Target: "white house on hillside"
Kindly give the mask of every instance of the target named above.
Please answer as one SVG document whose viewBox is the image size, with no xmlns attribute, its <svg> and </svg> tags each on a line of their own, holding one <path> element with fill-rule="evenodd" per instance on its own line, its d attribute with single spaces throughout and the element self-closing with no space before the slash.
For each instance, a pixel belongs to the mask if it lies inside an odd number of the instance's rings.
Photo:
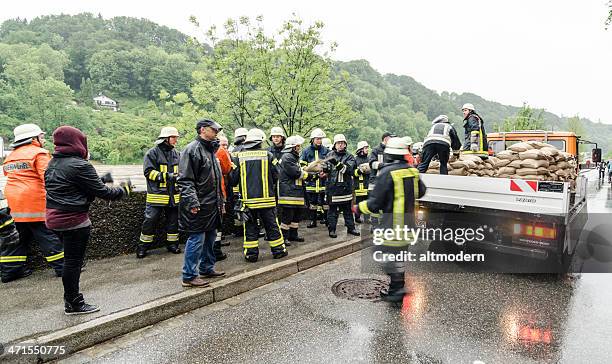
<svg viewBox="0 0 612 364">
<path fill-rule="evenodd" d="M 119 109 L 119 103 L 116 101 L 102 94 L 97 95 L 99 96 L 93 98 L 94 101 L 96 105 L 97 106 L 101 108 L 106 108 L 110 109 L 114 111 L 118 111 Z"/>
</svg>

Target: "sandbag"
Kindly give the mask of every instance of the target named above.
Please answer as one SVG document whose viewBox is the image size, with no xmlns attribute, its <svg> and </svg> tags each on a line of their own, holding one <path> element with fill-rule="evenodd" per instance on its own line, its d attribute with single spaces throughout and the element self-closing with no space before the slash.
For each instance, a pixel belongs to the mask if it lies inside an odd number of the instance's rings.
<svg viewBox="0 0 612 364">
<path fill-rule="evenodd" d="M 457 169 L 466 168 L 466 165 L 464 161 L 452 161 L 454 162 L 450 162 L 449 164 L 453 169 Z"/>
<path fill-rule="evenodd" d="M 541 181 L 545 180 L 545 177 L 541 175 L 522 175 L 524 176 L 518 175 L 514 175 L 516 176 L 515 178 L 527 180 L 537 180 Z"/>
<path fill-rule="evenodd" d="M 532 149 L 534 150 L 529 150 L 525 152 L 520 152 L 519 154 L 519 158 L 523 160 L 528 159 L 532 159 L 537 160 L 546 158 L 545 155 L 541 151 L 537 149 Z"/>
<path fill-rule="evenodd" d="M 549 161 L 545 160 L 526 159 L 521 161 L 521 167 L 524 168 L 535 168 L 546 167 L 546 169 L 549 165 Z"/>
<path fill-rule="evenodd" d="M 557 165 L 555 164 L 550 164 L 549 167 L 549 171 L 554 172 L 558 170 L 559 169 Z"/>
<path fill-rule="evenodd" d="M 534 147 L 527 143 L 523 142 L 519 142 L 509 147 L 508 149 L 515 152 L 525 152 L 525 151 L 534 149 Z"/>
<path fill-rule="evenodd" d="M 550 156 L 555 156 L 559 155 L 559 150 L 553 147 L 544 147 L 539 150 L 542 152 L 542 153 L 552 155 Z"/>
<path fill-rule="evenodd" d="M 538 173 L 536 174 L 541 175 L 549 175 L 550 173 L 549 169 L 546 167 L 540 167 L 538 168 L 537 169 Z"/>
<path fill-rule="evenodd" d="M 569 163 L 565 161 L 559 161 L 561 162 L 557 162 L 556 165 L 558 168 L 559 169 L 567 169 L 571 167 Z"/>
<path fill-rule="evenodd" d="M 498 168 L 504 167 L 511 163 L 511 160 L 505 159 L 500 159 L 496 166 Z"/>
<path fill-rule="evenodd" d="M 440 171 L 437 169 L 428 169 L 426 172 L 426 174 L 440 174 Z"/>
<path fill-rule="evenodd" d="M 367 174 L 371 173 L 371 169 L 369 163 L 363 163 L 359 165 L 358 168 L 362 173 Z"/>
<path fill-rule="evenodd" d="M 513 178 L 511 177 L 515 174 L 514 173 L 512 174 L 498 174 L 498 176 L 496 177 L 501 178 Z"/>
<path fill-rule="evenodd" d="M 504 150 L 506 151 L 502 151 L 496 154 L 496 157 L 501 160 L 515 160 L 519 159 L 518 153 L 508 150 Z"/>
<path fill-rule="evenodd" d="M 430 161 L 429 168 L 435 169 L 439 169 L 440 165 L 440 162 L 438 161 L 432 161 L 431 163 Z"/>
<path fill-rule="evenodd" d="M 538 174 L 538 170 L 535 168 L 520 168 L 516 170 L 515 174 L 520 176 L 531 175 L 536 175 Z"/>
<path fill-rule="evenodd" d="M 515 160 L 513 161 L 507 165 L 507 167 L 520 168 L 521 168 L 521 162 L 523 161 L 519 160 Z"/>
<path fill-rule="evenodd" d="M 569 173 L 568 174 L 567 170 L 563 169 L 560 169 L 555 172 L 555 173 L 557 176 L 566 177 L 564 178 L 568 177 Z"/>
<path fill-rule="evenodd" d="M 459 168 L 451 170 L 447 173 L 450 175 L 462 176 L 466 176 L 469 174 L 465 168 Z"/>
<path fill-rule="evenodd" d="M 324 165 L 325 161 L 321 159 L 314 161 L 309 163 L 304 169 L 307 172 L 322 172 L 323 168 L 323 163 Z"/>
<path fill-rule="evenodd" d="M 501 167 L 500 169 L 499 167 L 498 173 L 501 175 L 511 175 L 515 174 L 516 170 L 516 168 L 508 167 Z"/>
<path fill-rule="evenodd" d="M 495 171 L 490 169 L 487 169 L 483 170 L 484 174 L 490 177 L 493 177 L 495 175 Z"/>
</svg>

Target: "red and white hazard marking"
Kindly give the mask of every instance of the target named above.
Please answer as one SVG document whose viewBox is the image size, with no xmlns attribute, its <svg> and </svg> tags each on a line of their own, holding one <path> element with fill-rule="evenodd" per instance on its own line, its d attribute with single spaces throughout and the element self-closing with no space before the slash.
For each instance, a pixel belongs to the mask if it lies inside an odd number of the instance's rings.
<svg viewBox="0 0 612 364">
<path fill-rule="evenodd" d="M 511 191 L 522 192 L 537 192 L 538 190 L 538 185 L 537 181 L 527 180 L 516 179 L 512 179 L 511 181 L 510 179 L 510 189 Z"/>
</svg>

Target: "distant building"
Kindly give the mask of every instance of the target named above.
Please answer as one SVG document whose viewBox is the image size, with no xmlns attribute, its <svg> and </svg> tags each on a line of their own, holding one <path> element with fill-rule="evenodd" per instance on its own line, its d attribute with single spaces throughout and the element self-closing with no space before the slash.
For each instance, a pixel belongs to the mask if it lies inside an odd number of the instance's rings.
<svg viewBox="0 0 612 364">
<path fill-rule="evenodd" d="M 110 109 L 114 111 L 118 111 L 119 109 L 119 103 L 116 101 L 102 94 L 97 95 L 99 96 L 93 98 L 95 105 L 99 108 L 105 108 Z"/>
</svg>

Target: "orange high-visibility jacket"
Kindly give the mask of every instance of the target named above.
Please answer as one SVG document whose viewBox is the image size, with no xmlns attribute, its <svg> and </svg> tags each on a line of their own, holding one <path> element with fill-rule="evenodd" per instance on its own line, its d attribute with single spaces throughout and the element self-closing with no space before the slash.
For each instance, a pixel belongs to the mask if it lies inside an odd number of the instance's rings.
<svg viewBox="0 0 612 364">
<path fill-rule="evenodd" d="M 50 160 L 49 150 L 43 149 L 37 141 L 33 141 L 32 143 L 18 147 L 8 155 L 3 164 L 3 170 L 4 174 L 7 178 L 4 194 L 11 210 L 11 214 L 16 222 L 36 222 L 45 221 L 46 192 L 44 182 L 44 174 Z"/>
<path fill-rule="evenodd" d="M 216 153 L 216 156 L 220 164 L 222 175 L 222 189 L 223 197 L 227 199 L 227 194 L 226 190 L 225 181 L 232 168 L 231 166 L 232 162 L 229 152 L 223 148 L 219 148 Z"/>
</svg>

